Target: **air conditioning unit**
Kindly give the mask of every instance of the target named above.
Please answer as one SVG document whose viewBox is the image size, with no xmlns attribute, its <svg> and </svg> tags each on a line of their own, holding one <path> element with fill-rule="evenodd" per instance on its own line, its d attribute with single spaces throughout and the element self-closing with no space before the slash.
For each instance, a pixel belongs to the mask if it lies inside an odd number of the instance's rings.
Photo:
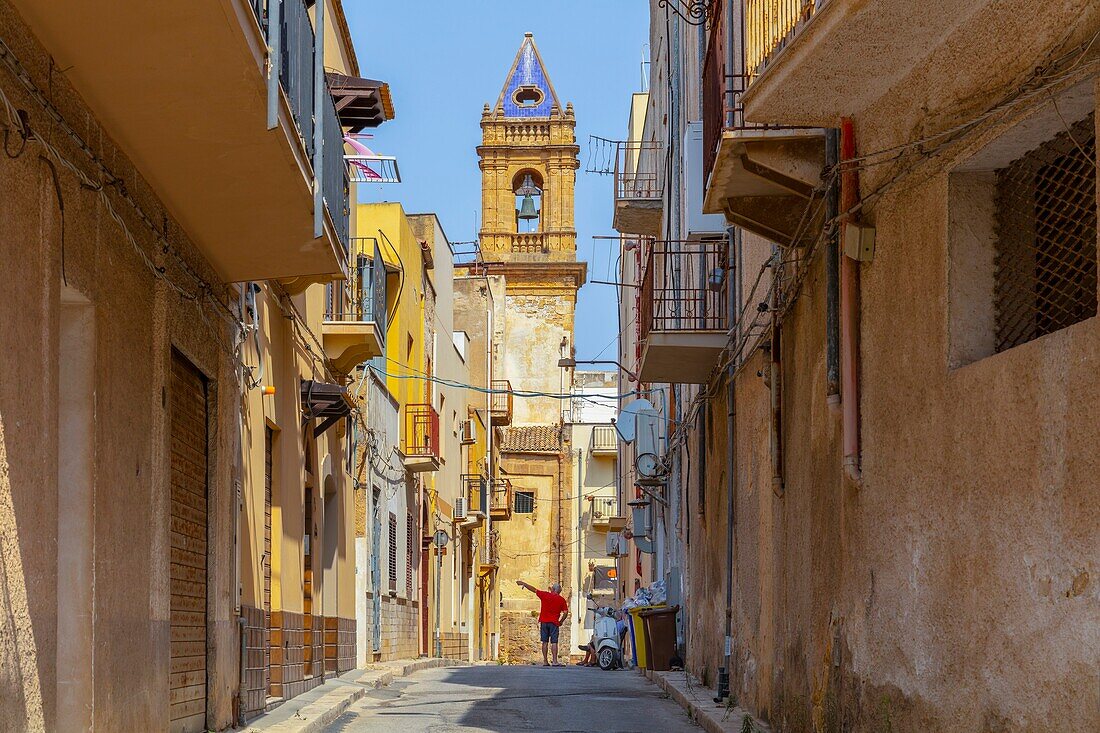
<svg viewBox="0 0 1100 733">
<path fill-rule="evenodd" d="M 620 532 L 609 532 L 606 538 L 606 555 L 610 557 L 617 557 L 624 556 L 628 554 L 627 542 Z"/>
<path fill-rule="evenodd" d="M 461 421 L 459 428 L 460 441 L 464 444 L 471 444 L 476 442 L 477 438 L 476 425 L 475 420 L 471 419 Z"/>
<path fill-rule="evenodd" d="M 455 502 L 453 510 L 453 520 L 464 520 L 467 518 L 468 508 L 468 501 L 466 497 L 455 497 Z"/>
</svg>

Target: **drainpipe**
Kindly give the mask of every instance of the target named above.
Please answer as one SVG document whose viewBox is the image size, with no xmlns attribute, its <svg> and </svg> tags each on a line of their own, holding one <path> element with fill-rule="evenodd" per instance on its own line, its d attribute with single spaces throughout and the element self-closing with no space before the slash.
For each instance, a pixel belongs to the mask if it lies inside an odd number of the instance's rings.
<svg viewBox="0 0 1100 733">
<path fill-rule="evenodd" d="M 782 448 L 782 380 L 781 347 L 781 323 L 778 315 L 779 305 L 779 288 L 773 285 L 770 304 L 771 318 L 771 337 L 767 352 L 769 356 L 769 379 L 770 417 L 769 427 L 771 467 L 772 471 L 771 486 L 774 495 L 781 498 L 784 492 L 782 465 L 783 461 Z M 778 280 L 780 255 L 776 250 L 773 261 L 773 282 Z"/>
<path fill-rule="evenodd" d="M 327 88 L 325 83 L 324 60 L 325 14 L 325 0 L 319 0 L 315 4 L 314 94 L 314 127 L 313 131 L 314 153 L 313 167 L 314 179 L 314 237 L 318 238 L 324 235 L 323 169 L 324 153 L 324 122 L 323 106 L 326 102 Z M 332 141 L 335 145 L 339 141 Z"/>
<path fill-rule="evenodd" d="M 845 255 L 841 259 L 839 284 L 842 417 L 842 436 L 844 455 L 844 472 L 859 488 L 862 484 L 860 445 L 859 341 L 859 262 Z M 842 213 L 842 226 L 847 227 L 849 212 L 857 205 L 859 198 L 857 169 L 849 166 L 841 170 L 840 208 Z M 840 159 L 842 163 L 855 158 L 855 145 L 854 128 L 851 118 L 846 117 L 841 119 L 840 138 Z"/>
<path fill-rule="evenodd" d="M 839 413 L 841 405 L 840 384 L 839 308 L 839 227 L 835 226 L 827 239 L 825 252 L 826 304 L 826 399 L 829 409 Z M 826 170 L 832 174 L 838 162 L 839 156 L 839 137 L 837 129 L 828 129 L 826 133 Z M 834 222 L 838 214 L 838 187 L 830 184 L 826 198 L 826 221 Z"/>
<path fill-rule="evenodd" d="M 588 608 L 583 595 L 583 580 L 582 571 L 583 549 L 586 545 L 584 538 L 584 527 L 582 522 L 583 512 L 583 483 L 584 453 L 583 449 L 577 449 L 576 453 L 578 461 L 577 480 L 577 530 L 576 555 L 576 587 L 577 603 L 574 609 L 574 622 L 577 626 L 578 633 L 576 639 L 582 638 L 586 613 L 580 610 Z"/>
<path fill-rule="evenodd" d="M 485 518 L 485 532 L 484 555 L 486 564 L 491 563 L 492 525 L 492 505 L 495 489 L 495 466 L 493 456 L 493 442 L 494 432 L 492 412 L 494 396 L 492 392 L 493 378 L 493 366 L 494 318 L 490 282 L 486 273 L 485 277 L 487 310 L 486 317 L 486 379 L 489 389 L 486 395 L 487 415 L 486 442 L 486 469 L 488 477 L 488 505 Z M 483 595 L 489 600 L 489 645 L 485 653 L 491 659 L 495 659 L 496 618 L 498 604 L 493 601 L 496 589 L 497 572 L 493 571 L 492 575 L 486 576 L 487 592 Z M 485 617 L 485 610 L 481 609 L 481 617 Z"/>
<path fill-rule="evenodd" d="M 736 512 L 736 439 L 735 376 L 738 365 L 732 358 L 727 368 L 727 416 L 726 424 L 727 476 L 726 587 L 726 606 L 724 636 L 724 667 L 719 670 L 718 695 L 717 702 L 727 698 L 730 693 L 730 678 L 734 658 L 733 651 L 733 596 Z M 727 235 L 734 250 L 734 267 L 730 297 L 733 302 L 729 311 L 734 322 L 733 334 L 734 344 L 740 343 L 740 325 L 742 274 L 742 238 L 739 230 L 729 226 Z"/>
</svg>

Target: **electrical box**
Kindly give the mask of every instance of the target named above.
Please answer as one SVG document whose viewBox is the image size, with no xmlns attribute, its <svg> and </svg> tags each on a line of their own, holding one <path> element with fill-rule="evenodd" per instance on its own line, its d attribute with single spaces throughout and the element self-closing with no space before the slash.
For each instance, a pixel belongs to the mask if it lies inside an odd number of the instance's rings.
<svg viewBox="0 0 1100 733">
<path fill-rule="evenodd" d="M 869 262 L 873 260 L 875 245 L 875 228 L 852 223 L 846 223 L 843 228 L 843 247 L 845 256 L 860 262 Z"/>
</svg>

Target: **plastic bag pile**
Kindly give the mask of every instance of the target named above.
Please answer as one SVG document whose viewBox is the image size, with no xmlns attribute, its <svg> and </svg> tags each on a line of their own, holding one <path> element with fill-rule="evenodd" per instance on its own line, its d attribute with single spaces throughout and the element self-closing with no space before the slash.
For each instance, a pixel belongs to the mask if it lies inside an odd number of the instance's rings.
<svg viewBox="0 0 1100 733">
<path fill-rule="evenodd" d="M 665 605 L 667 596 L 665 584 L 664 580 L 657 580 L 648 586 L 641 588 L 629 599 L 623 605 L 623 610 L 628 610 L 635 607 Z"/>
</svg>

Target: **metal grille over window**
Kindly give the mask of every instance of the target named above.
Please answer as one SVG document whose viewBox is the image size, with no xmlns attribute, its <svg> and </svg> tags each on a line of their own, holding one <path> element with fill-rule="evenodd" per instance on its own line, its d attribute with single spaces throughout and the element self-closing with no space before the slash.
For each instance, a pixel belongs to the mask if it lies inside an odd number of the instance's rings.
<svg viewBox="0 0 1100 733">
<path fill-rule="evenodd" d="M 535 504 L 534 492 L 526 491 L 516 491 L 514 495 L 514 513 L 533 513 Z"/>
<path fill-rule="evenodd" d="M 1095 114 L 1090 115 L 997 172 L 996 197 L 997 252 L 995 266 L 996 352 L 1000 352 L 1097 315 L 1097 214 Z"/>
</svg>

